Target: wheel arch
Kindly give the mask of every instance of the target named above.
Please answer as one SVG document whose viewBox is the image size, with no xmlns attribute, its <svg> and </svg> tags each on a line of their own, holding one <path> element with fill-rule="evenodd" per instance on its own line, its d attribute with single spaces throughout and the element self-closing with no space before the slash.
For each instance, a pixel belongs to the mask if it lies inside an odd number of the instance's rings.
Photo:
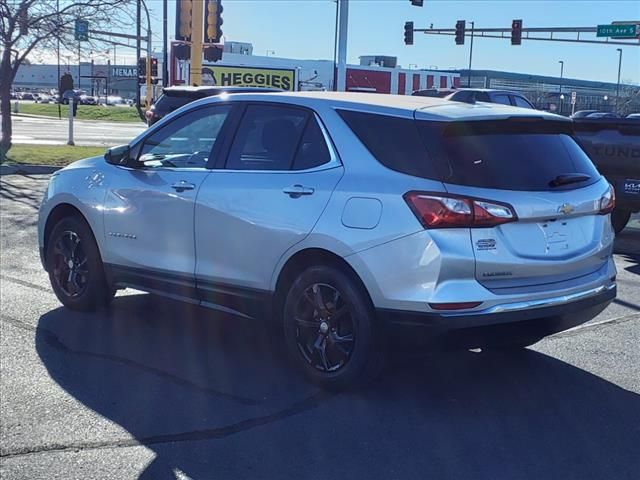
<svg viewBox="0 0 640 480">
<path fill-rule="evenodd" d="M 351 264 L 344 258 L 328 250 L 321 248 L 307 248 L 296 252 L 286 261 L 278 274 L 275 287 L 273 306 L 273 311 L 276 319 L 282 310 L 287 293 L 291 285 L 299 273 L 312 266 L 319 265 L 333 266 L 341 271 L 351 278 L 358 286 L 362 291 L 370 305 L 374 306 L 369 292 L 365 284 L 360 276 Z"/>
<path fill-rule="evenodd" d="M 63 219 L 74 216 L 80 218 L 86 223 L 93 234 L 95 240 L 95 234 L 90 224 L 85 216 L 80 209 L 70 203 L 63 202 L 55 206 L 49 213 L 45 223 L 43 235 L 43 257 L 46 265 L 46 255 L 49 238 L 56 224 Z"/>
</svg>

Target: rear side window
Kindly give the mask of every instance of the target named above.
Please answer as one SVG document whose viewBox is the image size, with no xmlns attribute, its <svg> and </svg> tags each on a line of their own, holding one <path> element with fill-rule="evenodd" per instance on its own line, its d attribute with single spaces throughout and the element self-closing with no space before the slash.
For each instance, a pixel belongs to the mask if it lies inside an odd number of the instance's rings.
<svg viewBox="0 0 640 480">
<path fill-rule="evenodd" d="M 507 105 L 511 105 L 511 102 L 509 98 L 509 95 L 503 94 L 493 94 L 491 98 L 492 98 L 493 103 L 495 103 Z"/>
<path fill-rule="evenodd" d="M 388 168 L 402 173 L 425 178 L 436 178 L 440 176 L 436 170 L 437 166 L 429 159 L 415 121 L 411 119 L 344 110 L 338 110 L 339 114 L 364 145 L 379 162 Z"/>
<path fill-rule="evenodd" d="M 269 105 L 249 105 L 244 114 L 232 145 L 227 162 L 226 168 L 236 170 L 290 170 L 309 116 L 308 112 L 300 109 Z"/>
<path fill-rule="evenodd" d="M 317 167 L 329 162 L 331 158 L 323 133 L 314 116 L 310 116 L 306 126 L 292 166 L 292 170 L 303 170 Z"/>
<path fill-rule="evenodd" d="M 378 161 L 389 168 L 407 174 L 454 184 L 486 188 L 532 191 L 580 188 L 599 179 L 599 174 L 587 156 L 570 135 L 571 131 L 565 122 L 503 120 L 495 121 L 444 122 L 416 121 L 394 117 L 357 112 L 339 111 L 342 117 L 360 140 Z M 558 176 L 575 173 L 589 175 L 588 180 L 559 187 L 550 187 L 550 182 Z"/>
</svg>

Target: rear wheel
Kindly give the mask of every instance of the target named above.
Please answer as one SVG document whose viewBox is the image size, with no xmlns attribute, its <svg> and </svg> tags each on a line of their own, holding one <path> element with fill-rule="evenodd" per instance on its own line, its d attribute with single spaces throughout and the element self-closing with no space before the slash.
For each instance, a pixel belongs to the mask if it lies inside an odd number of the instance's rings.
<svg viewBox="0 0 640 480">
<path fill-rule="evenodd" d="M 324 388 L 334 390 L 363 385 L 373 379 L 378 372 L 381 364 L 381 353 L 378 347 L 374 315 L 368 299 L 360 286 L 341 271 L 333 267 L 318 266 L 307 269 L 299 275 L 290 288 L 286 298 L 284 310 L 284 333 L 290 357 L 301 369 L 310 381 Z"/>
<path fill-rule="evenodd" d="M 620 233 L 626 226 L 631 216 L 631 212 L 626 210 L 622 210 L 618 208 L 614 208 L 613 212 L 611 214 L 611 218 L 612 226 L 616 234 Z"/>
<path fill-rule="evenodd" d="M 71 309 L 83 311 L 92 311 L 107 305 L 113 298 L 115 291 L 108 286 L 98 248 L 91 230 L 84 220 L 78 217 L 70 217 L 62 220 L 54 227 L 48 240 L 46 253 L 47 269 L 54 292 L 62 304 Z"/>
</svg>

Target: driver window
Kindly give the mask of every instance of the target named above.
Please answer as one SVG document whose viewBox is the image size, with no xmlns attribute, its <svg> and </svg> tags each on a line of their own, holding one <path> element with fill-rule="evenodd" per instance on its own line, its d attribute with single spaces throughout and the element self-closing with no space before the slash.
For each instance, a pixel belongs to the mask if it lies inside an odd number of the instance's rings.
<svg viewBox="0 0 640 480">
<path fill-rule="evenodd" d="M 145 139 L 139 155 L 138 161 L 148 168 L 168 167 L 173 168 L 205 168 L 214 144 L 231 109 L 230 105 L 223 105 L 199 109 L 188 113 L 167 124 Z"/>
</svg>

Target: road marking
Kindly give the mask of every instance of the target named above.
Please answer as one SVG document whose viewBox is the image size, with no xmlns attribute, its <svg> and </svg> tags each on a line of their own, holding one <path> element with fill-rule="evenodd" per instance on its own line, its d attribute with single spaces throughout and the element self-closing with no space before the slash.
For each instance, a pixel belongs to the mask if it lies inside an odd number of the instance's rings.
<svg viewBox="0 0 640 480">
<path fill-rule="evenodd" d="M 632 313 L 592 323 L 581 325 L 562 332 L 560 332 L 547 338 L 560 338 L 566 336 L 570 336 L 582 333 L 583 330 L 587 330 L 596 329 L 600 327 L 604 326 L 623 323 L 628 321 L 640 319 L 640 313 Z"/>
</svg>

